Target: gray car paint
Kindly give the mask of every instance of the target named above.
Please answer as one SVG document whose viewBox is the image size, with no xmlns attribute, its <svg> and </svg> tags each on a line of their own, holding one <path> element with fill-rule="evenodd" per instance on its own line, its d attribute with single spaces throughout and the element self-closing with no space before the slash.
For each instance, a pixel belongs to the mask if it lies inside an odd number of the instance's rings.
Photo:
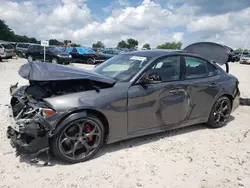
<svg viewBox="0 0 250 188">
<path fill-rule="evenodd" d="M 148 134 L 159 132 L 198 123 L 203 123 L 207 121 L 209 114 L 214 103 L 221 95 L 228 95 L 234 98 L 236 78 L 226 73 L 220 68 L 216 66 L 218 70 L 218 75 L 209 78 L 186 80 L 182 79 L 176 82 L 168 82 L 157 84 L 142 85 L 137 83 L 149 66 L 159 58 L 175 55 L 191 55 L 198 58 L 205 59 L 195 55 L 175 52 L 169 53 L 160 53 L 149 61 L 147 65 L 133 78 L 129 82 L 123 83 L 117 83 L 111 88 L 101 89 L 99 93 L 94 90 L 58 96 L 44 99 L 44 101 L 57 111 L 59 115 L 57 118 L 60 121 L 54 121 L 53 128 L 58 129 L 66 122 L 82 116 L 87 116 L 89 110 L 93 110 L 103 115 L 108 120 L 109 131 L 107 143 L 111 143 L 117 141 Z M 169 91 L 176 88 L 181 89 L 171 93 Z M 216 83 L 216 87 L 210 87 L 210 83 Z M 76 115 L 80 112 L 82 115 Z M 133 52 L 134 54 L 137 55 L 137 52 Z"/>
</svg>

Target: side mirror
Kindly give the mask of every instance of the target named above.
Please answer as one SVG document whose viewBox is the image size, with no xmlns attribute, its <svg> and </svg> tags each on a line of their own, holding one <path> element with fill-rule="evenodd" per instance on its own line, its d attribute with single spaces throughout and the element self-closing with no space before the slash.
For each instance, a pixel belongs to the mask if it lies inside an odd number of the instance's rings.
<svg viewBox="0 0 250 188">
<path fill-rule="evenodd" d="M 162 82 L 162 78 L 157 74 L 155 73 L 151 73 L 151 74 L 144 76 L 139 83 L 142 84 L 157 84 Z"/>
</svg>

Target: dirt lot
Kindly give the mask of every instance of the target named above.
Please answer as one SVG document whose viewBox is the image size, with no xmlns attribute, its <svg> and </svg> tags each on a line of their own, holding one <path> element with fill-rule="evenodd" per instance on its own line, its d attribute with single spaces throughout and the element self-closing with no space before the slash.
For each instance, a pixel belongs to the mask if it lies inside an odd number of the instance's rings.
<svg viewBox="0 0 250 188">
<path fill-rule="evenodd" d="M 26 82 L 19 77 L 17 72 L 18 68 L 24 63 L 24 60 L 11 60 L 8 62 L 0 62 L 0 69 L 1 82 L 0 97 L 0 187 L 33 187 L 58 187 L 62 188 L 67 187 L 84 187 L 88 188 L 95 187 L 141 187 L 196 188 L 213 188 L 218 187 L 222 188 L 231 187 L 233 188 L 242 187 L 250 188 L 250 132 L 246 133 L 250 128 L 250 106 L 242 106 L 233 113 L 231 120 L 226 127 L 219 129 L 208 129 L 201 125 L 197 125 L 169 132 L 143 137 L 121 142 L 106 146 L 102 149 L 94 159 L 83 163 L 71 165 L 65 164 L 54 159 L 52 162 L 53 166 L 41 166 L 30 163 L 26 158 L 15 157 L 14 151 L 11 147 L 8 140 L 5 135 L 6 128 L 9 124 L 7 116 L 7 105 L 10 99 L 8 89 L 11 84 L 18 82 L 21 84 Z M 250 97 L 249 77 L 250 73 L 250 65 L 231 64 L 231 72 L 239 78 L 240 82 L 240 88 L 243 97 Z"/>
</svg>

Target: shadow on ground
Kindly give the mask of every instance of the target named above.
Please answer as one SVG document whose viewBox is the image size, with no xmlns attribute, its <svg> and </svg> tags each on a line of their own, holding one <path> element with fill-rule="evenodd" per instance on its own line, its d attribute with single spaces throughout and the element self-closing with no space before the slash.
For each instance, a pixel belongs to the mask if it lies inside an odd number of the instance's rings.
<svg viewBox="0 0 250 188">
<path fill-rule="evenodd" d="M 181 136 L 182 134 L 186 134 L 191 132 L 198 131 L 206 129 L 208 129 L 205 124 L 195 124 L 197 125 L 193 125 L 186 127 L 177 129 L 169 131 L 142 136 L 122 141 L 117 142 L 112 144 L 104 145 L 96 155 L 90 160 L 93 160 L 102 156 L 106 154 L 107 153 L 117 152 L 117 151 L 133 147 L 136 147 L 145 144 L 151 143 L 159 140 L 170 137 L 169 138 L 176 136 Z M 43 167 L 47 165 L 44 165 L 44 161 L 48 160 L 47 159 L 47 158 L 46 154 L 42 154 L 38 157 L 41 161 L 37 163 L 35 163 L 31 162 L 29 157 L 26 155 L 21 155 L 20 158 L 20 162 L 24 162 L 38 167 Z M 68 163 L 60 160 L 54 156 L 52 156 L 51 163 L 49 166 L 60 165 L 71 165 Z M 230 116 L 228 123 L 236 119 L 232 116 Z"/>
</svg>

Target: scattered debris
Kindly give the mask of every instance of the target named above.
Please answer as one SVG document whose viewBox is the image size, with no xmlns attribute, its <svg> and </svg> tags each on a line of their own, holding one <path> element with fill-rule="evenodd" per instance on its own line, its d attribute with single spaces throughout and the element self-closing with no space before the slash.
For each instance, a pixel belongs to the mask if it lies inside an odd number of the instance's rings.
<svg viewBox="0 0 250 188">
<path fill-rule="evenodd" d="M 189 156 L 185 158 L 187 158 L 191 161 L 188 162 L 192 162 L 193 160 L 193 158 Z"/>
</svg>

